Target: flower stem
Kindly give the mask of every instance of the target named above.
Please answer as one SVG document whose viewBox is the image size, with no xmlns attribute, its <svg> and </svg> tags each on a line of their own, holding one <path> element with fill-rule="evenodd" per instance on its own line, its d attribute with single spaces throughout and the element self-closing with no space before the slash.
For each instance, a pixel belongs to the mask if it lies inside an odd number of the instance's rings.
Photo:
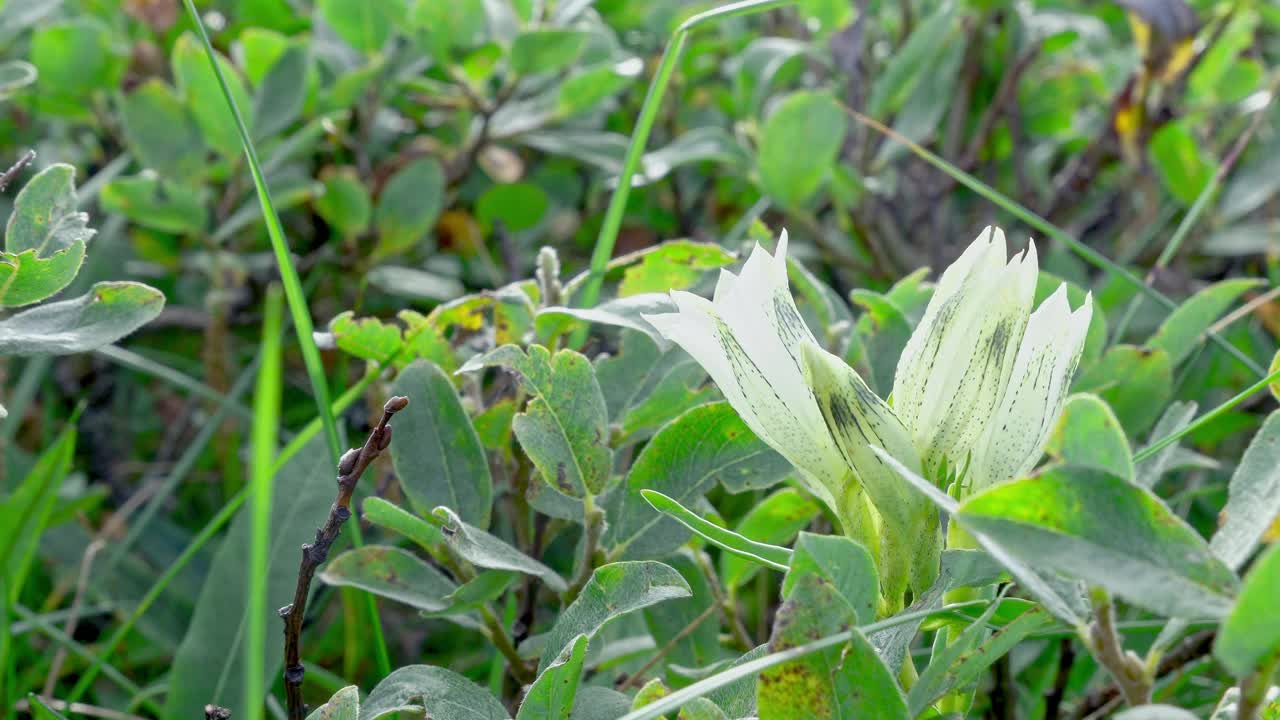
<svg viewBox="0 0 1280 720">
<path fill-rule="evenodd" d="M 1275 653 L 1268 659 L 1253 673 L 1242 679 L 1240 686 L 1240 697 L 1236 715 L 1237 720 L 1256 720 L 1265 702 L 1267 693 L 1276 670 L 1280 663 L 1280 653 Z"/>
<path fill-rule="evenodd" d="M 1099 663 L 1111 673 L 1124 696 L 1127 704 L 1132 707 L 1149 704 L 1153 681 L 1145 663 L 1131 652 L 1125 651 L 1114 622 L 1114 607 L 1110 594 L 1100 588 L 1091 588 L 1090 596 L 1094 612 L 1094 620 L 1087 630 L 1081 632 L 1081 639 Z"/>
</svg>

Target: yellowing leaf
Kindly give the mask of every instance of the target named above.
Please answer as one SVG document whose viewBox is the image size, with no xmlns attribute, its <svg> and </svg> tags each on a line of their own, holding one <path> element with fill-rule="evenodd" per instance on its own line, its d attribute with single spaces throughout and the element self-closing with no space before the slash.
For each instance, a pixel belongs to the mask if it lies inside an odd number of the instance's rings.
<svg viewBox="0 0 1280 720">
<path fill-rule="evenodd" d="M 663 244 L 642 255 L 639 263 L 626 269 L 619 290 L 619 297 L 655 292 L 664 293 L 673 289 L 685 289 L 693 285 L 704 271 L 718 268 L 728 265 L 736 260 L 734 255 L 718 245 L 684 240 L 678 240 Z"/>
</svg>

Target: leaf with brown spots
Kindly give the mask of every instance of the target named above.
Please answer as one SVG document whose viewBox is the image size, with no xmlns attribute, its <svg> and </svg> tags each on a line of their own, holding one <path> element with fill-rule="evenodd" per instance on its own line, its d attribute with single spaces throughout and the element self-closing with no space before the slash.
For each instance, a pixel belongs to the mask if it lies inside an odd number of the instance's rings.
<svg viewBox="0 0 1280 720">
<path fill-rule="evenodd" d="M 1157 496 L 1120 478 L 1089 471 L 1058 468 L 1038 476 L 1000 484 L 967 499 L 953 517 L 967 530 L 980 533 L 1010 554 L 1040 569 L 1049 570 L 1104 587 L 1134 604 L 1169 617 L 1220 617 L 1228 613 L 1239 585 L 1234 573 L 1214 554 L 1196 531 L 1171 512 Z"/>
<path fill-rule="evenodd" d="M 908 717 L 906 703 L 896 681 L 866 638 L 857 630 L 844 646 L 829 648 L 768 669 L 761 673 L 756 687 L 759 717 L 783 720 L 904 720 Z M 787 596 L 775 619 L 769 645 L 769 652 L 777 652 L 806 644 L 855 627 L 858 621 L 857 614 L 830 580 L 808 565 L 791 570 L 786 581 Z"/>
</svg>

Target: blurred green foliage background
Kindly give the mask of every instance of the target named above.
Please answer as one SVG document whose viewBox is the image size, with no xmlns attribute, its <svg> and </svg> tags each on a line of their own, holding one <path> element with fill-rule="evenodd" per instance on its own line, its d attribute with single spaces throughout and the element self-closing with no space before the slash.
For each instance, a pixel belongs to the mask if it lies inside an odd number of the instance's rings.
<svg viewBox="0 0 1280 720">
<path fill-rule="evenodd" d="M 1143 351 L 1168 312 L 1054 242 L 1038 237 L 1044 269 L 1094 292 L 1099 311 L 1077 387 L 1103 394 L 1131 438 L 1145 437 L 1172 398 L 1211 406 L 1258 379 L 1280 332 L 1280 311 L 1266 287 L 1280 281 L 1280 109 L 1280 6 L 1265 0 L 945 0 L 801 0 L 792 6 L 706 25 L 691 33 L 660 108 L 627 204 L 615 257 L 680 237 L 718 245 L 728 254 L 785 226 L 818 294 L 853 295 L 854 312 L 840 311 L 870 342 L 859 359 L 874 387 L 884 388 L 908 328 L 877 295 L 920 267 L 942 268 L 988 223 L 1003 223 L 1018 248 L 1033 231 L 894 140 L 851 116 L 849 108 L 876 119 L 1054 223 L 1172 297 L 1183 299 L 1217 281 L 1244 275 L 1267 279 L 1222 290 L 1211 324 L 1238 298 L 1249 305 L 1217 326 L 1251 361 L 1194 346 L 1201 336 L 1150 341 L 1177 356 L 1157 368 Z M 531 278 L 541 246 L 555 247 L 567 279 L 586 269 L 653 71 L 679 23 L 715 4 L 664 0 L 214 0 L 196 2 L 253 139 L 321 338 L 327 377 L 336 397 L 362 379 L 365 360 L 429 358 L 451 371 L 458 346 L 519 340 L 500 317 L 475 339 L 463 298 Z M 145 281 L 167 297 L 164 312 L 121 345 L 65 358 L 0 356 L 0 399 L 12 413 L 0 423 L 0 488 L 10 491 L 73 417 L 79 436 L 57 517 L 40 542 L 38 571 L 19 600 L 43 617 L 58 618 L 74 597 L 91 610 L 72 634 L 88 646 L 101 639 L 248 479 L 246 416 L 267 288 L 279 275 L 235 122 L 180 0 L 0 0 L 0 166 L 34 149 L 33 169 L 60 162 L 76 167 L 80 204 L 97 230 L 74 290 L 104 279 Z M 113 660 L 143 691 L 131 700 L 117 682 L 94 685 L 94 703 L 140 712 L 141 699 L 182 680 L 165 676 L 188 627 L 211 557 L 204 548 L 185 565 Z M 351 590 L 317 610 L 308 657 L 321 662 L 321 687 L 380 680 Z M 456 628 L 430 633 L 385 608 L 394 657 L 460 668 L 483 678 L 487 654 Z M 72 685 L 86 658 L 62 654 L 29 620 L 16 637 L 18 688 Z M 609 297 L 690 285 L 728 255 L 690 244 L 687 256 L 664 260 L 608 289 Z M 1259 424 L 1258 398 L 1204 426 L 1191 438 L 1204 468 L 1236 455 Z M 297 430 L 316 412 L 296 345 L 287 341 L 283 428 Z M 1177 507 L 1201 527 L 1212 527 L 1222 484 L 1180 485 Z M 397 356 L 405 342 L 394 318 L 413 329 L 433 310 L 453 301 L 465 309 Z M 357 438 L 386 395 L 371 391 L 344 419 Z M 751 500 L 726 496 L 718 509 L 732 525 L 749 512 Z M 0 217 L 7 217 L 27 169 L 0 198 Z M 162 483 L 177 463 L 187 463 L 179 486 Z M 767 596 L 754 611 L 767 624 Z M 572 555 L 567 541 L 547 552 Z"/>
</svg>

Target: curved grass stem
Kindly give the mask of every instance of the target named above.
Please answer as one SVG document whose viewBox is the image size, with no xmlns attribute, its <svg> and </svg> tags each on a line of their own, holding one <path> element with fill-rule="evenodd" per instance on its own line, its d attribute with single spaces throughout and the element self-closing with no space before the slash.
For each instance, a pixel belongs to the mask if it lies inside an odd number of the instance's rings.
<svg viewBox="0 0 1280 720">
<path fill-rule="evenodd" d="M 690 33 L 699 27 L 726 19 L 761 12 L 794 4 L 799 0 L 744 0 L 694 15 L 678 26 L 663 54 L 645 97 L 624 158 L 623 166 L 612 195 L 591 257 L 590 270 L 577 305 L 585 307 L 592 307 L 598 299 L 605 272 L 619 234 L 634 176 L 640 167 L 648 140 L 666 91 Z M 579 338 L 575 338 L 575 345 L 580 344 Z"/>
</svg>

